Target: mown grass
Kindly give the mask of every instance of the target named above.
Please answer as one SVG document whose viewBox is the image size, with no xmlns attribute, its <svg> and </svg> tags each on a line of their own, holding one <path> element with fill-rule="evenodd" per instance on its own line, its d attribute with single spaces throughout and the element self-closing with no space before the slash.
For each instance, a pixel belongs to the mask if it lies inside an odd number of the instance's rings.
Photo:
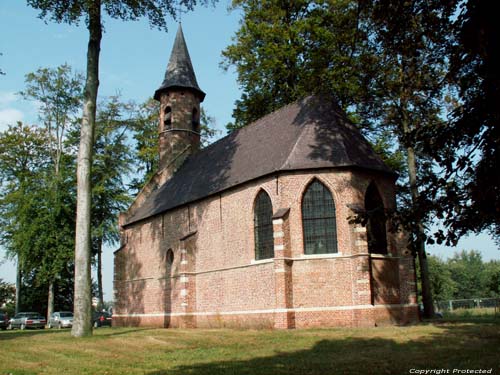
<svg viewBox="0 0 500 375">
<path fill-rule="evenodd" d="M 408 374 L 410 369 L 430 369 L 434 368 L 457 369 L 493 369 L 493 373 L 500 373 L 500 324 L 495 320 L 472 323 L 446 320 L 405 327 L 390 326 L 373 328 L 294 330 L 284 331 L 262 330 L 197 330 L 118 328 L 104 328 L 96 330 L 93 337 L 82 339 L 72 339 L 68 330 L 56 331 L 12 331 L 0 332 L 0 374 L 95 374 L 202 375 L 257 374 Z"/>
</svg>

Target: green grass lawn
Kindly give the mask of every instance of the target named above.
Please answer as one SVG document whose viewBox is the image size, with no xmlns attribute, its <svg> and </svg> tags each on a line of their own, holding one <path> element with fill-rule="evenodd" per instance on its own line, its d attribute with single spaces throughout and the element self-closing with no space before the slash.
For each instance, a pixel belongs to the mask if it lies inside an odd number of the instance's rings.
<svg viewBox="0 0 500 375">
<path fill-rule="evenodd" d="M 73 339 L 68 330 L 0 331 L 0 374 L 146 374 L 151 375 L 170 374 L 174 375 L 283 374 L 409 374 L 410 369 L 493 369 L 493 373 L 500 373 L 500 325 L 496 319 L 478 322 L 448 321 L 430 322 L 414 326 L 343 329 L 322 329 L 278 331 L 268 330 L 194 330 L 127 328 L 103 328 L 95 330 L 93 338 Z"/>
</svg>

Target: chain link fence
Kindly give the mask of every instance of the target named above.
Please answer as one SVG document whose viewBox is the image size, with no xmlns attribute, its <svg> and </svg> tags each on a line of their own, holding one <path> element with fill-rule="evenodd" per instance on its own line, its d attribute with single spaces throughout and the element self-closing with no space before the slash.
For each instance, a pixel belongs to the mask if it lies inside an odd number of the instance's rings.
<svg viewBox="0 0 500 375">
<path fill-rule="evenodd" d="M 445 312 L 452 312 L 457 310 L 461 310 L 484 309 L 484 311 L 492 311 L 495 315 L 500 314 L 500 298 L 476 298 L 472 299 L 463 299 L 444 301 L 440 301 L 436 303 L 436 311 Z"/>
</svg>

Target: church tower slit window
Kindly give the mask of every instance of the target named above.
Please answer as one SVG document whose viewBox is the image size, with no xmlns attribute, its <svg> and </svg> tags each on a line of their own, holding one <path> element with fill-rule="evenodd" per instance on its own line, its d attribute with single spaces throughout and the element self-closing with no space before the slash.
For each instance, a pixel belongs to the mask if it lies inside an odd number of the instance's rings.
<svg viewBox="0 0 500 375">
<path fill-rule="evenodd" d="M 192 113 L 192 131 L 199 133 L 200 131 L 200 123 L 197 109 L 195 108 L 193 108 Z"/>
<path fill-rule="evenodd" d="M 172 127 L 172 113 L 170 105 L 165 108 L 164 115 L 164 129 L 167 130 L 171 129 Z"/>
</svg>

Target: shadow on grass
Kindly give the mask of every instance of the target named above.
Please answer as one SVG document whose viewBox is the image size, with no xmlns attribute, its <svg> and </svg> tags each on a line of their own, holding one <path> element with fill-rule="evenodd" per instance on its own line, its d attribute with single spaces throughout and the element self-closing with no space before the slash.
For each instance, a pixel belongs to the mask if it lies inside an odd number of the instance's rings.
<svg viewBox="0 0 500 375">
<path fill-rule="evenodd" d="M 18 330 L 8 330 L 0 332 L 0 341 L 16 339 L 22 337 L 28 337 L 36 335 L 41 335 L 53 333 L 58 333 L 69 332 L 69 329 L 54 330 L 46 329 L 30 329 L 22 330 L 16 329 Z"/>
<path fill-rule="evenodd" d="M 157 330 L 159 328 L 122 328 L 102 327 L 95 330 L 94 331 L 94 332 L 98 331 L 98 335 L 94 335 L 93 337 L 106 338 L 123 335 L 135 333 L 143 331 Z"/>
<path fill-rule="evenodd" d="M 400 339 L 351 337 L 340 339 L 322 339 L 309 349 L 296 351 L 276 350 L 274 355 L 256 358 L 220 360 L 221 356 L 219 351 L 212 362 L 205 352 L 202 358 L 192 357 L 194 364 L 160 369 L 147 373 L 147 375 L 205 375 L 302 374 L 409 374 L 411 369 L 493 369 L 492 373 L 498 373 L 500 369 L 498 358 L 498 348 L 500 344 L 500 327 L 495 325 L 451 324 L 437 325 L 438 332 L 423 336 L 419 339 L 405 341 L 404 337 Z M 238 357 L 245 357 L 245 353 L 238 353 Z"/>
<path fill-rule="evenodd" d="M 64 334 L 71 335 L 71 329 L 68 328 L 64 329 L 40 329 L 14 330 L 0 331 L 0 342 L 24 337 L 28 337 L 37 335 L 54 334 Z M 142 331 L 147 331 L 157 329 L 155 328 L 119 328 L 105 327 L 101 327 L 93 330 L 94 334 L 89 338 L 94 339 L 106 339 L 110 337 L 130 334 L 135 333 Z"/>
</svg>

